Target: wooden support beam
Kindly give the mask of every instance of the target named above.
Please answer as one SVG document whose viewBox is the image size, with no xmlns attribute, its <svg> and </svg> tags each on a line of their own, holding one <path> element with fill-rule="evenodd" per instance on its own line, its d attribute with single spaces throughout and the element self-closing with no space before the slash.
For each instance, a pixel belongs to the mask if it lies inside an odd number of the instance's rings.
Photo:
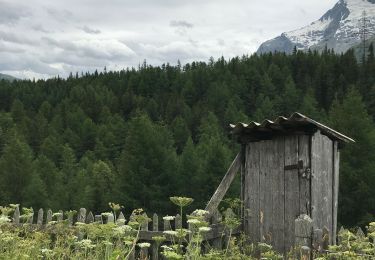
<svg viewBox="0 0 375 260">
<path fill-rule="evenodd" d="M 228 190 L 236 174 L 240 169 L 242 162 L 242 156 L 243 156 L 242 152 L 239 152 L 230 166 L 221 182 L 219 186 L 211 198 L 206 207 L 205 210 L 209 212 L 209 216 L 208 217 L 212 215 L 217 209 L 218 206 Z"/>
</svg>

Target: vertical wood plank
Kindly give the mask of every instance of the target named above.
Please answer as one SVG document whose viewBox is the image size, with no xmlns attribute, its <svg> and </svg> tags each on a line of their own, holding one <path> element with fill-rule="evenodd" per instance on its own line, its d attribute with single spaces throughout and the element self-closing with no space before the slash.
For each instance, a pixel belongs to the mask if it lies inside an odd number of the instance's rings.
<svg viewBox="0 0 375 260">
<path fill-rule="evenodd" d="M 333 151 L 333 158 L 334 162 L 333 175 L 333 202 L 332 223 L 332 241 L 334 245 L 336 245 L 337 237 L 337 224 L 338 204 L 339 184 L 339 168 L 340 156 L 340 152 L 338 148 L 338 142 L 336 141 L 334 142 Z"/>
<path fill-rule="evenodd" d="M 312 136 L 311 145 L 311 172 L 312 176 L 311 181 L 311 204 L 312 202 L 311 210 L 312 210 L 311 214 L 313 222 L 314 229 L 322 229 L 323 225 L 322 224 L 322 207 L 321 209 L 322 199 L 322 176 L 321 171 L 322 173 L 321 165 L 322 137 L 318 131 Z"/>
<path fill-rule="evenodd" d="M 314 228 L 319 229 L 328 228 L 330 233 L 333 227 L 332 216 L 334 205 L 332 202 L 333 196 L 333 166 L 334 168 L 333 159 L 333 144 L 331 139 L 317 131 L 313 136 L 312 141 L 312 171 L 313 177 L 311 182 L 312 188 L 312 218 L 314 222 Z M 330 243 L 332 243 L 332 236 L 330 236 Z"/>
<path fill-rule="evenodd" d="M 310 163 L 310 136 L 305 135 L 301 135 L 299 138 L 298 151 L 299 157 L 299 161 L 303 161 L 303 169 L 299 170 L 299 190 L 300 195 L 299 202 L 299 214 L 305 214 L 310 216 L 310 181 L 309 177 L 311 168 Z"/>
<path fill-rule="evenodd" d="M 259 242 L 261 237 L 260 236 L 260 223 L 259 192 L 260 194 L 259 185 L 259 152 L 260 142 L 255 142 L 253 143 L 249 143 L 246 148 L 246 162 L 245 181 L 244 200 L 245 212 L 244 214 L 248 217 L 245 221 L 245 231 L 246 235 L 248 235 L 251 242 Z"/>
<path fill-rule="evenodd" d="M 333 224 L 332 225 L 333 202 L 333 174 L 334 176 L 333 169 L 333 143 L 331 139 L 326 136 L 323 136 L 324 144 L 325 158 L 324 162 L 325 168 L 323 172 L 325 175 L 325 186 L 324 184 L 325 191 L 324 204 L 325 206 L 324 211 L 325 217 L 325 221 L 324 226 L 328 229 L 329 239 L 329 244 L 332 244 L 332 230 Z"/>
<path fill-rule="evenodd" d="M 272 195 L 273 191 L 272 180 L 272 170 L 274 161 L 273 140 L 261 141 L 260 154 L 260 187 L 260 214 L 261 240 L 267 243 L 271 244 L 273 240 L 272 219 L 272 211 L 273 207 L 272 202 Z"/>
<path fill-rule="evenodd" d="M 288 252 L 294 245 L 294 222 L 296 217 L 299 216 L 299 183 L 298 172 L 297 168 L 292 170 L 284 170 L 285 180 L 284 188 L 285 190 L 285 205 L 284 216 L 285 238 L 285 251 Z M 285 157 L 285 166 L 294 165 L 298 164 L 298 136 L 285 136 L 285 145 L 284 149 Z"/>
<path fill-rule="evenodd" d="M 284 250 L 284 205 L 285 201 L 284 182 L 284 137 L 279 137 L 274 140 L 273 145 L 273 152 L 274 156 L 272 162 L 270 162 L 271 175 L 273 191 L 272 192 L 272 207 L 273 241 L 273 245 L 275 249 L 281 252 Z"/>
</svg>

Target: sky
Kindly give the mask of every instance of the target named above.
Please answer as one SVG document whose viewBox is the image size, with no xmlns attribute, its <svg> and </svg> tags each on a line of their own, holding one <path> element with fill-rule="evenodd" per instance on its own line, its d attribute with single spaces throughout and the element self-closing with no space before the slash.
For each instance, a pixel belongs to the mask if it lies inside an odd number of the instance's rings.
<svg viewBox="0 0 375 260">
<path fill-rule="evenodd" d="M 153 0 L 66 0 L 62 1 L 52 0 L 0 0 L 0 72 L 22 78 L 47 78 L 59 75 L 65 77 L 71 73 L 101 70 L 105 67 L 109 70 L 120 70 L 129 67 L 137 67 L 145 61 L 153 66 L 165 63 L 175 64 L 179 61 L 183 64 L 194 61 L 208 61 L 210 57 L 216 59 L 222 56 L 227 59 L 237 56 L 247 55 L 255 52 L 261 43 L 282 33 L 302 27 L 318 19 L 339 0 L 318 1 L 314 0 Z"/>
</svg>

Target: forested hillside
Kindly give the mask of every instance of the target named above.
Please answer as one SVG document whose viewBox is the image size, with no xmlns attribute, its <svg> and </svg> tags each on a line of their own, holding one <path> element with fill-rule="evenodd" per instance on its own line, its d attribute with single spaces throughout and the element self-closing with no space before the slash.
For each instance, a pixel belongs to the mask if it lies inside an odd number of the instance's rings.
<svg viewBox="0 0 375 260">
<path fill-rule="evenodd" d="M 327 50 L 320 54 L 313 52 L 295 52 L 291 55 L 279 54 L 256 55 L 192 63 L 184 66 L 168 66 L 153 67 L 145 64 L 136 69 L 128 69 L 123 71 L 73 75 L 66 79 L 57 78 L 44 81 L 0 81 L 0 205 L 11 203 L 20 203 L 26 206 L 66 209 L 84 207 L 97 211 L 107 210 L 109 201 L 120 202 L 126 209 L 142 207 L 151 212 L 168 213 L 171 209 L 167 198 L 172 195 L 185 195 L 195 198 L 194 208 L 203 207 L 216 188 L 239 147 L 230 136 L 227 124 L 240 121 L 259 120 L 298 111 L 323 122 L 355 139 L 356 143 L 347 145 L 342 153 L 339 211 L 339 220 L 346 225 L 364 224 L 375 217 L 375 63 L 374 54 L 371 50 L 365 64 L 358 63 L 352 51 L 339 56 Z M 238 194 L 238 183 L 232 188 L 232 194 Z"/>
</svg>

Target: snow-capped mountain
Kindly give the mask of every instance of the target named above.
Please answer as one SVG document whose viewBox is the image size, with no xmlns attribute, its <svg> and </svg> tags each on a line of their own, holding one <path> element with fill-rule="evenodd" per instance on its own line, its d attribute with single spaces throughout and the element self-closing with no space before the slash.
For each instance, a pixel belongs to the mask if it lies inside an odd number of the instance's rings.
<svg viewBox="0 0 375 260">
<path fill-rule="evenodd" d="M 326 13 L 318 20 L 305 27 L 289 32 L 283 33 L 279 36 L 263 43 L 259 48 L 257 53 L 261 53 L 277 51 L 291 53 L 295 45 L 299 49 L 303 50 L 312 49 L 316 49 L 320 50 L 326 46 L 330 49 L 334 49 L 338 53 L 347 51 L 347 50 L 362 41 L 360 32 L 362 21 L 365 13 L 367 29 L 369 38 L 375 35 L 375 0 L 340 0 L 335 6 Z"/>
</svg>

